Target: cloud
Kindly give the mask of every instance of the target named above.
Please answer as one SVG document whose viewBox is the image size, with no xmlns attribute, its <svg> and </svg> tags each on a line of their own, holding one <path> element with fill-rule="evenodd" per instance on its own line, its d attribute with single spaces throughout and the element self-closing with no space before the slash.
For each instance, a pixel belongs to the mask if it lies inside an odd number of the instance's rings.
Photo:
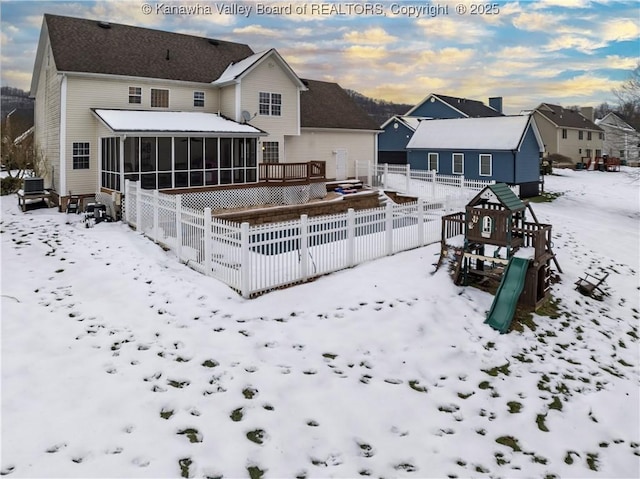
<svg viewBox="0 0 640 479">
<path fill-rule="evenodd" d="M 31 81 L 31 73 L 29 70 L 28 72 L 20 70 L 10 70 L 2 69 L 2 85 L 8 85 L 28 91 L 30 89 Z"/>
<path fill-rule="evenodd" d="M 245 27 L 241 27 L 233 29 L 233 34 L 240 35 L 253 35 L 271 37 L 281 37 L 283 33 L 282 31 L 268 28 L 258 25 L 249 25 Z"/>
<path fill-rule="evenodd" d="M 538 9 L 542 9 L 552 7 L 577 8 L 585 8 L 589 6 L 590 0 L 539 0 L 533 4 L 532 8 Z"/>
<path fill-rule="evenodd" d="M 384 47 L 380 47 L 366 46 L 354 45 L 356 46 L 346 47 L 345 52 L 347 57 L 352 60 L 380 60 L 385 58 L 388 56 L 388 52 Z"/>
<path fill-rule="evenodd" d="M 476 53 L 474 49 L 461 49 L 453 47 L 448 47 L 436 51 L 428 50 L 420 53 L 419 62 L 422 63 L 434 64 L 439 66 L 450 65 L 460 65 L 464 64 L 474 57 Z"/>
<path fill-rule="evenodd" d="M 633 70 L 638 64 L 638 57 L 621 57 L 618 55 L 608 55 L 605 59 L 603 67 L 608 68 L 626 70 Z"/>
<path fill-rule="evenodd" d="M 505 47 L 497 51 L 494 56 L 499 59 L 508 59 L 508 60 L 520 58 L 535 59 L 543 57 L 544 55 L 539 48 L 519 45 L 515 46 Z"/>
<path fill-rule="evenodd" d="M 559 22 L 561 18 L 556 14 L 533 12 L 523 12 L 513 18 L 512 23 L 518 29 L 526 31 L 545 31 L 554 30 L 554 28 Z"/>
<path fill-rule="evenodd" d="M 393 42 L 398 39 L 397 37 L 390 35 L 382 28 L 378 27 L 374 27 L 363 31 L 354 31 L 346 33 L 343 38 L 350 43 L 361 44 L 385 44 Z"/>
<path fill-rule="evenodd" d="M 566 97 L 569 93 L 573 97 L 588 97 L 598 93 L 607 92 L 611 91 L 613 85 L 610 78 L 600 77 L 589 74 L 584 74 L 565 80 L 544 84 L 540 88 L 541 92 L 547 96 L 558 98 Z"/>
<path fill-rule="evenodd" d="M 606 41 L 626 41 L 638 39 L 640 36 L 640 27 L 636 20 L 635 22 L 629 19 L 614 19 L 616 20 L 607 21 L 600 27 L 599 32 Z"/>
<path fill-rule="evenodd" d="M 585 36 L 581 36 L 570 34 L 565 34 L 553 38 L 548 44 L 543 47 L 544 50 L 550 52 L 561 50 L 573 49 L 586 54 L 592 54 L 594 50 L 601 48 L 606 46 L 606 42 L 600 41 L 596 41 Z"/>
<path fill-rule="evenodd" d="M 481 39 L 490 35 L 490 32 L 485 28 L 472 22 L 457 19 L 442 17 L 436 17 L 438 18 L 420 19 L 415 23 L 423 29 L 428 38 L 439 38 L 454 41 L 463 44 L 475 44 L 481 42 Z"/>
</svg>

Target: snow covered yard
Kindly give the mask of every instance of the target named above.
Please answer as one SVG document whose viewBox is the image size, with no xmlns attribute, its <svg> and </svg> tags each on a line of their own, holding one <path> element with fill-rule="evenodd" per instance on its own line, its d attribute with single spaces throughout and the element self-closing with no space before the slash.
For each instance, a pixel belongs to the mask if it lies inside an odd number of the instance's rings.
<svg viewBox="0 0 640 479">
<path fill-rule="evenodd" d="M 121 223 L 102 223 L 86 230 L 79 218 L 44 209 L 20 213 L 14 197 L 2 197 L 2 453 L 0 473 L 9 477 L 288 477 L 640 477 L 639 265 L 639 178 L 637 170 L 625 168 L 619 173 L 559 171 L 547 179 L 546 190 L 562 194 L 552 202 L 532 205 L 540 221 L 553 224 L 554 248 L 565 274 L 554 288 L 550 316 L 536 315 L 518 330 L 502 336 L 482 323 L 493 296 L 477 289 L 454 286 L 444 270 L 432 275 L 439 248 L 438 244 L 395 255 L 247 301 L 227 287 L 178 263 L 175 258 Z M 607 271 L 608 296 L 601 302 L 579 295 L 572 283 L 586 271 Z"/>
</svg>

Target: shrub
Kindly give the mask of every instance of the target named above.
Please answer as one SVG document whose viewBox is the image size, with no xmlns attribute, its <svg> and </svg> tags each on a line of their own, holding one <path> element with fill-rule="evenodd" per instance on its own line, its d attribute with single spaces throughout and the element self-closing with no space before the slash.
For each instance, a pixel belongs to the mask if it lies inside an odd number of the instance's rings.
<svg viewBox="0 0 640 479">
<path fill-rule="evenodd" d="M 7 195 L 12 194 L 18 191 L 22 186 L 22 179 L 14 177 L 6 177 L 1 179 L 1 190 L 0 195 Z"/>
</svg>

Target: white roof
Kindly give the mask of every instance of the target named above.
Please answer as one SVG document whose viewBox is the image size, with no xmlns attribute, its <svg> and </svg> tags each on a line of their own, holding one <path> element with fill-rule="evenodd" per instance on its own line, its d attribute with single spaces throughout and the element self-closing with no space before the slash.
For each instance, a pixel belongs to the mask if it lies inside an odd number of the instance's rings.
<svg viewBox="0 0 640 479">
<path fill-rule="evenodd" d="M 135 110 L 123 110 L 95 109 L 94 112 L 105 125 L 114 132 L 121 133 L 142 133 L 146 132 L 165 133 L 231 134 L 252 136 L 263 135 L 262 131 L 248 124 L 242 124 L 225 118 L 213 113 L 197 112 L 147 111 Z"/>
<path fill-rule="evenodd" d="M 264 50 L 266 51 L 259 52 L 244 59 L 236 63 L 231 63 L 221 75 L 219 78 L 211 83 L 216 84 L 225 83 L 234 80 L 272 50 Z"/>
<path fill-rule="evenodd" d="M 471 118 L 422 120 L 418 127 L 407 145 L 407 149 L 433 149 L 498 150 L 518 150 L 530 120 L 530 116 L 514 116 Z M 533 121 L 532 126 L 540 144 L 542 144 Z"/>
<path fill-rule="evenodd" d="M 381 128 L 385 128 L 389 124 L 395 121 L 399 121 L 412 130 L 416 131 L 415 130 L 418 126 L 421 120 L 426 119 L 430 119 L 430 117 L 405 116 L 399 115 L 394 115 L 381 126 Z"/>
</svg>

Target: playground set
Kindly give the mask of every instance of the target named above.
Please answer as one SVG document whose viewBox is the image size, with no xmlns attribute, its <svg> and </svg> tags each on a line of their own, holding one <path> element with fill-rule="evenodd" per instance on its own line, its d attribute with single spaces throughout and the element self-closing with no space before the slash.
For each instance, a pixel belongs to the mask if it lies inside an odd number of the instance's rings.
<svg viewBox="0 0 640 479">
<path fill-rule="evenodd" d="M 448 261 L 452 278 L 456 284 L 468 285 L 475 281 L 482 283 L 491 279 L 501 281 L 485 323 L 502 333 L 508 331 L 514 316 L 517 304 L 536 310 L 548 298 L 552 276 L 551 265 L 552 260 L 560 274 L 562 271 L 552 250 L 551 225 L 539 223 L 530 205 L 516 196 L 506 184 L 500 183 L 485 187 L 467 204 L 464 212 L 458 212 L 442 217 L 441 253 L 436 270 Z M 526 221 L 527 210 L 533 221 Z"/>
<path fill-rule="evenodd" d="M 583 169 L 589 171 L 618 172 L 622 163 L 620 158 L 604 155 L 601 157 L 596 157 L 594 160 L 590 157 L 583 157 L 581 162 L 576 164 L 576 169 Z"/>
</svg>

